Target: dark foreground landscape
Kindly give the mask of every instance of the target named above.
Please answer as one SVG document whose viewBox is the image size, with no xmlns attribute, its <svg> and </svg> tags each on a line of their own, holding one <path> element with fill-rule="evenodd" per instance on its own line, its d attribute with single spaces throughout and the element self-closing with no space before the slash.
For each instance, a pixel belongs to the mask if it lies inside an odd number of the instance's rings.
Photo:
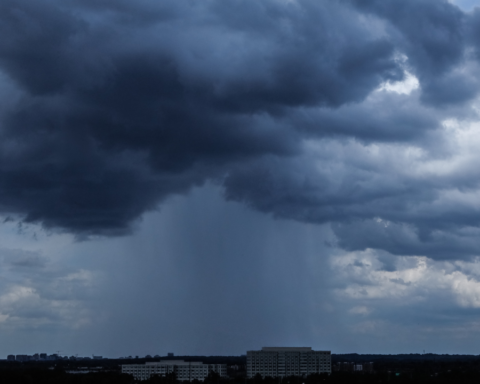
<svg viewBox="0 0 480 384">
<path fill-rule="evenodd" d="M 369 355 L 347 354 L 343 355 L 332 355 L 332 375 L 313 375 L 306 377 L 290 377 L 281 379 L 268 377 L 263 379 L 258 376 L 247 380 L 245 373 L 245 356 L 216 357 L 184 356 L 180 357 L 187 361 L 201 361 L 207 363 L 218 363 L 227 364 L 229 378 L 220 378 L 213 373 L 206 379 L 206 384 L 286 384 L 347 383 L 351 384 L 386 383 L 473 383 L 480 383 L 480 356 L 470 355 L 436 355 L 432 354 L 388 355 Z M 0 383 L 11 384 L 128 384 L 137 382 L 131 376 L 121 373 L 121 365 L 135 363 L 139 365 L 155 359 L 135 359 L 105 359 L 97 361 L 23 362 L 25 363 L 0 361 Z M 174 375 L 164 377 L 154 377 L 141 383 L 173 384 L 178 383 Z M 358 370 L 361 365 L 365 370 Z"/>
</svg>

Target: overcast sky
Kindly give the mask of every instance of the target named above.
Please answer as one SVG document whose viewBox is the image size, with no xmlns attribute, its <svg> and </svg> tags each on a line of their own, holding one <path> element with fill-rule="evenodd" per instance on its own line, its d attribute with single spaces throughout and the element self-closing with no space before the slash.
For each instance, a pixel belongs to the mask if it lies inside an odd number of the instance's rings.
<svg viewBox="0 0 480 384">
<path fill-rule="evenodd" d="M 479 353 L 480 333 L 480 9 L 473 0 L 137 0 L 44 0 L 0 0 L 0 321 L 0 356 L 34 352 L 118 356 L 174 353 L 195 355 L 238 354 L 265 346 L 309 346 L 338 353 Z"/>
</svg>

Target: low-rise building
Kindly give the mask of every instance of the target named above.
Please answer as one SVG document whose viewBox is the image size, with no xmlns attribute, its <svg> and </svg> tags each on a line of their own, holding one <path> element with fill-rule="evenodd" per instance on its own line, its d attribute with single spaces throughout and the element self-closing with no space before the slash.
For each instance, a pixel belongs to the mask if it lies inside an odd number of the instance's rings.
<svg viewBox="0 0 480 384">
<path fill-rule="evenodd" d="M 148 362 L 145 364 L 134 364 L 122 365 L 122 373 L 130 374 L 133 375 L 136 380 L 146 380 L 155 375 L 164 376 L 174 372 L 178 381 L 191 381 L 196 379 L 203 382 L 210 372 L 215 372 L 221 377 L 226 377 L 227 373 L 226 364 L 204 364 L 200 362 L 186 362 L 182 360 L 166 360 L 168 361 L 152 362 Z"/>
<path fill-rule="evenodd" d="M 372 373 L 373 371 L 373 363 L 371 362 L 353 363 L 355 362 L 337 362 L 333 367 L 333 371 L 338 372 L 343 372 Z"/>
<path fill-rule="evenodd" d="M 316 373 L 331 373 L 331 351 L 315 351 L 308 347 L 265 347 L 258 351 L 247 351 L 247 377 L 251 378 L 258 374 L 265 377 L 305 376 Z"/>
</svg>

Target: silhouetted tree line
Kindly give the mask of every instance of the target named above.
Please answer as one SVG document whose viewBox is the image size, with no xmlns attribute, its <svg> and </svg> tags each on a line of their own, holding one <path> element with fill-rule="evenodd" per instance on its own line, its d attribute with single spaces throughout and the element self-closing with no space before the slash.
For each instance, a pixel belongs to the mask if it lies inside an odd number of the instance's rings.
<svg viewBox="0 0 480 384">
<path fill-rule="evenodd" d="M 250 379 L 239 376 L 228 378 L 222 378 L 215 372 L 210 373 L 203 384 L 345 384 L 445 384 L 449 383 L 460 384 L 480 383 L 480 358 L 476 356 L 466 358 L 461 356 L 445 356 L 433 355 L 426 359 L 402 358 L 393 355 L 380 357 L 374 363 L 374 373 L 350 372 L 334 372 L 330 375 L 326 374 L 317 374 L 306 377 L 263 378 L 259 375 Z M 95 372 L 84 374 L 74 374 L 65 372 L 66 367 L 58 365 L 53 369 L 43 366 L 34 366 L 27 364 L 13 364 L 0 366 L 0 384 L 131 384 L 138 383 L 129 375 L 121 374 L 117 364 L 113 371 Z M 164 376 L 155 376 L 140 383 L 169 384 L 181 384 L 173 373 Z M 192 384 L 202 384 L 198 381 L 193 381 Z M 368 358 L 364 361 L 372 360 Z"/>
<path fill-rule="evenodd" d="M 82 360 L 44 361 L 29 361 L 25 362 L 9 361 L 4 360 L 0 361 L 0 369 L 11 368 L 42 368 L 54 366 L 65 370 L 72 369 L 79 367 L 94 367 L 101 366 L 107 368 L 116 369 L 123 364 L 144 364 L 147 362 L 154 362 L 162 360 L 180 360 L 200 362 L 207 364 L 223 364 L 244 366 L 246 363 L 246 356 L 175 356 L 173 357 L 163 356 L 156 358 L 124 358 L 120 359 Z"/>
<path fill-rule="evenodd" d="M 456 371 L 435 373 L 419 372 L 379 372 L 364 374 L 366 373 L 337 372 L 330 375 L 326 374 L 316 374 L 305 377 L 293 377 L 278 378 L 268 377 L 262 378 L 259 374 L 251 379 L 245 379 L 241 381 L 237 379 L 221 378 L 216 374 L 212 374 L 207 377 L 204 384 L 475 384 L 480 383 L 480 373 L 475 371 L 465 372 L 456 369 Z M 163 377 L 153 377 L 146 381 L 141 382 L 147 384 L 179 384 L 174 375 Z M 191 384 L 201 384 L 201 382 L 194 380 Z"/>
<path fill-rule="evenodd" d="M 439 354 L 402 354 L 390 355 L 368 354 L 359 354 L 354 353 L 350 354 L 332 354 L 332 363 L 343 362 L 353 362 L 357 363 L 370 362 L 383 362 L 400 363 L 409 362 L 411 363 L 431 361 L 436 362 L 444 362 L 446 363 L 451 362 L 455 363 L 459 362 L 476 361 L 480 361 L 480 356 L 474 355 L 461 355 Z"/>
<path fill-rule="evenodd" d="M 463 372 L 458 370 L 456 371 L 435 373 L 415 372 L 404 373 L 396 372 L 378 372 L 365 374 L 345 372 L 337 372 L 330 375 L 326 374 L 316 374 L 305 377 L 288 377 L 283 379 L 268 377 L 262 379 L 259 375 L 253 379 L 247 380 L 247 384 L 471 384 L 480 382 L 480 372 Z"/>
<path fill-rule="evenodd" d="M 67 373 L 61 370 L 39 369 L 8 369 L 6 370 L 0 370 L 0 383 L 3 384 L 131 384 L 134 382 L 133 378 L 129 375 L 122 374 L 118 372 L 100 372 L 76 374 Z"/>
<path fill-rule="evenodd" d="M 386 372 L 367 374 L 340 372 L 329 375 L 325 374 L 311 375 L 307 377 L 289 377 L 280 379 L 269 377 L 263 378 L 259 376 L 241 381 L 222 378 L 211 374 L 203 384 L 418 384 L 478 384 L 480 380 L 480 372 L 469 372 L 453 371 L 433 374 L 418 372 L 403 373 L 393 372 Z M 71 374 L 56 370 L 9 370 L 0 372 L 0 383 L 5 384 L 132 384 L 137 383 L 131 376 L 114 372 L 104 372 L 81 374 Z M 140 383 L 149 384 L 180 384 L 172 374 L 166 376 L 155 376 Z M 198 381 L 193 381 L 192 384 L 202 384 Z"/>
<path fill-rule="evenodd" d="M 436 360 L 414 361 L 378 361 L 374 363 L 375 372 L 385 372 L 392 371 L 405 373 L 409 372 L 431 374 L 435 374 L 441 372 L 455 371 L 464 372 L 480 373 L 480 359 L 467 360 Z"/>
</svg>

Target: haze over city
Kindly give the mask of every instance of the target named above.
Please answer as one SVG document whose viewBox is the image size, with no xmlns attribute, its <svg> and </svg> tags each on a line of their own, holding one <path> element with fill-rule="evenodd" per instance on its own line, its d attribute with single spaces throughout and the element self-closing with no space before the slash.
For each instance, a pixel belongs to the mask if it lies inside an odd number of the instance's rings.
<svg viewBox="0 0 480 384">
<path fill-rule="evenodd" d="M 340 353 L 423 353 L 478 354 L 480 335 L 480 9 L 477 1 L 461 0 L 161 0 L 82 0 L 0 0 L 0 350 L 0 356 L 37 353 L 108 357 L 157 355 L 240 355 L 265 346 L 308 347 Z"/>
</svg>

